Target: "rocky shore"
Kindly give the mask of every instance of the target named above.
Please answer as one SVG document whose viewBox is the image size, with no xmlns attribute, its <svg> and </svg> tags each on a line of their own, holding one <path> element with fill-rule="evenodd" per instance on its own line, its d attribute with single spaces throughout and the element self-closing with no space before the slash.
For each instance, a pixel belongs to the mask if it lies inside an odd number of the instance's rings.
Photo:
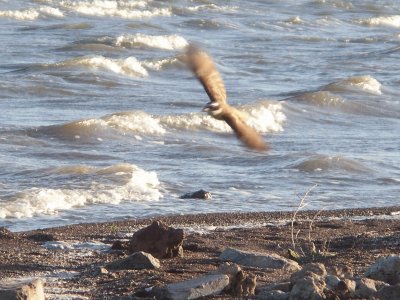
<svg viewBox="0 0 400 300">
<path fill-rule="evenodd" d="M 328 211 L 299 211 L 294 218 L 293 212 L 214 214 L 208 214 L 162 217 L 93 224 L 81 224 L 16 233 L 0 227 L 0 299 L 21 299 L 23 293 L 31 295 L 27 299 L 87 299 L 198 299 L 309 299 L 400 299 L 400 207 Z"/>
</svg>

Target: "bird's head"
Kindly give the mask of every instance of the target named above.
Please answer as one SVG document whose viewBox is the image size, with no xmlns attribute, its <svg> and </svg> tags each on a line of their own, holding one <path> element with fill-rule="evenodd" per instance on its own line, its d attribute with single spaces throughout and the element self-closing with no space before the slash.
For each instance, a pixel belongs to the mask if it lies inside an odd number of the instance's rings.
<svg viewBox="0 0 400 300">
<path fill-rule="evenodd" d="M 206 112 L 212 116 L 216 118 L 220 117 L 222 113 L 223 110 L 220 104 L 220 103 L 212 101 L 210 102 L 209 102 L 203 107 L 203 111 Z"/>
</svg>

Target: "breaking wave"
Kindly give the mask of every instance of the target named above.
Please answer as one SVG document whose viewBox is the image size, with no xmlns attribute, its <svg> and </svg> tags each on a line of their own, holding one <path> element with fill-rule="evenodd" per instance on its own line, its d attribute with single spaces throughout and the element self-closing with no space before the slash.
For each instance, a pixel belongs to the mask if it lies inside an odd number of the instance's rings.
<svg viewBox="0 0 400 300">
<path fill-rule="evenodd" d="M 148 8 L 149 1 L 135 1 L 121 0 L 123 1 L 109 0 L 105 1 L 101 0 L 93 0 L 91 1 L 60 1 L 59 3 L 64 9 L 85 15 L 94 16 L 100 16 L 117 17 L 127 19 L 149 18 L 156 16 L 171 16 L 171 8 Z"/>
<path fill-rule="evenodd" d="M 25 9 L 17 10 L 9 10 L 1 11 L 0 9 L 0 17 L 3 17 L 18 20 L 24 20 L 31 21 L 35 20 L 39 18 L 44 18 L 53 17 L 60 18 L 64 17 L 64 13 L 57 8 L 55 8 L 48 6 L 42 6 L 38 8 Z"/>
<path fill-rule="evenodd" d="M 266 101 L 251 105 L 244 106 L 237 108 L 243 115 L 246 123 L 261 133 L 276 132 L 283 131 L 283 124 L 286 120 L 286 117 L 282 111 L 282 105 L 279 103 L 270 103 Z M 180 129 L 195 130 L 203 129 L 205 128 L 212 131 L 224 133 L 230 132 L 233 130 L 224 122 L 216 119 L 204 113 L 193 113 L 188 115 L 166 116 L 161 118 L 161 123 L 169 127 Z"/>
<path fill-rule="evenodd" d="M 138 61 L 135 57 L 129 57 L 125 59 L 114 59 L 108 58 L 101 56 L 95 56 L 91 57 L 86 57 L 78 58 L 55 64 L 58 66 L 83 66 L 96 69 L 101 69 L 113 72 L 114 73 L 131 77 L 144 77 L 148 76 L 147 70 L 143 67 L 142 63 Z"/>
<path fill-rule="evenodd" d="M 358 162 L 341 156 L 335 156 L 317 155 L 310 158 L 308 158 L 301 162 L 293 166 L 293 168 L 303 172 L 318 172 L 336 170 L 341 170 L 349 172 L 358 173 L 370 172 L 370 169 Z"/>
<path fill-rule="evenodd" d="M 96 119 L 89 119 L 76 121 L 60 125 L 47 126 L 39 129 L 41 133 L 63 139 L 97 139 L 102 137 L 109 129 L 124 134 L 129 133 L 140 139 L 139 135 L 163 135 L 173 129 L 194 131 L 192 130 L 209 130 L 222 133 L 231 132 L 231 129 L 225 122 L 217 120 L 202 112 L 177 115 L 169 115 L 163 116 L 151 115 L 142 111 L 132 111 L 128 112 L 122 112 L 104 116 Z M 238 108 L 242 113 L 247 116 L 246 122 L 251 126 L 261 133 L 276 132 L 283 131 L 283 124 L 286 120 L 286 116 L 282 113 L 282 105 L 278 103 L 261 102 L 254 105 L 249 105 Z"/>
<path fill-rule="evenodd" d="M 68 13 L 75 13 L 88 16 L 107 17 L 116 17 L 126 19 L 136 19 L 149 18 L 157 16 L 170 16 L 172 12 L 170 8 L 149 7 L 150 1 L 139 1 L 117 0 L 97 0 L 77 1 L 63 0 L 59 1 L 53 0 L 42 0 L 39 2 L 48 4 L 48 5 L 35 8 L 29 8 L 17 10 L 8 10 L 0 11 L 0 17 L 11 18 L 17 20 L 26 20 L 30 21 L 42 18 L 54 17 L 59 18 L 63 17 Z"/>
<path fill-rule="evenodd" d="M 83 140 L 98 139 L 102 137 L 108 129 L 115 130 L 124 134 L 128 132 L 132 134 L 153 135 L 162 135 L 166 133 L 166 129 L 160 124 L 160 120 L 156 117 L 141 111 L 135 111 L 131 112 L 122 112 L 109 115 L 96 119 L 89 119 L 76 121 L 60 125 L 49 126 L 40 128 L 40 132 L 63 139 L 79 139 Z"/>
<path fill-rule="evenodd" d="M 130 47 L 141 47 L 145 46 L 146 47 L 162 49 L 169 50 L 180 50 L 187 46 L 188 42 L 183 37 L 176 35 L 171 35 L 155 36 L 143 34 L 138 33 L 134 35 L 123 35 L 118 37 L 115 42 L 115 46 Z"/>
<path fill-rule="evenodd" d="M 74 188 L 45 188 L 35 187 L 21 191 L 4 199 L 0 199 L 2 203 L 0 210 L 0 218 L 16 218 L 31 217 L 41 214 L 56 214 L 60 211 L 97 203 L 106 204 L 118 204 L 122 202 L 143 201 L 157 201 L 163 197 L 159 190 L 160 184 L 156 173 L 146 171 L 134 165 L 128 164 L 118 164 L 103 168 L 84 166 L 72 166 L 56 168 L 50 172 L 57 174 L 67 174 L 73 177 L 78 177 L 79 181 L 82 186 Z"/>
<path fill-rule="evenodd" d="M 118 58 L 110 58 L 99 55 L 94 56 L 87 56 L 79 57 L 55 63 L 32 65 L 23 69 L 26 70 L 49 69 L 51 70 L 75 68 L 84 68 L 90 71 L 96 72 L 99 71 L 107 72 L 132 78 L 143 78 L 149 76 L 148 70 L 159 71 L 167 67 L 178 63 L 178 59 L 174 57 L 168 58 L 149 60 L 139 61 L 136 57 Z"/>
<path fill-rule="evenodd" d="M 330 84 L 324 87 L 324 90 L 334 92 L 344 92 L 353 91 L 358 92 L 360 91 L 372 94 L 378 95 L 382 95 L 381 88 L 381 83 L 377 80 L 371 76 L 367 75 L 365 76 L 358 76 L 350 77 L 346 79 Z"/>
<path fill-rule="evenodd" d="M 400 15 L 395 15 L 391 16 L 382 16 L 359 20 L 356 22 L 359 24 L 370 26 L 386 26 L 391 27 L 400 28 Z"/>
</svg>

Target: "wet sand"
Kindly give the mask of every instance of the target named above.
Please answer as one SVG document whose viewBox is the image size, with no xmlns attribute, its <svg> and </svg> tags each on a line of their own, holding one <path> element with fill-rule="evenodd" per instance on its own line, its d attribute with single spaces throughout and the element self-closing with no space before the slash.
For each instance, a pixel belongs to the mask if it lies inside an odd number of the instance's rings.
<svg viewBox="0 0 400 300">
<path fill-rule="evenodd" d="M 217 258 L 225 248 L 230 247 L 242 250 L 275 253 L 288 258 L 288 249 L 293 247 L 292 231 L 294 235 L 295 249 L 301 256 L 299 263 L 322 262 L 329 268 L 344 266 L 351 268 L 355 275 L 360 274 L 379 257 L 391 254 L 400 254 L 400 206 L 396 207 L 324 211 L 300 211 L 292 224 L 293 212 L 238 213 L 206 214 L 160 217 L 113 222 L 81 224 L 16 233 L 0 228 L 0 282 L 6 282 L 16 278 L 37 277 L 46 279 L 45 291 L 48 299 L 56 299 L 68 294 L 71 299 L 144 299 L 153 296 L 148 292 L 151 288 L 196 277 L 215 269 L 222 263 Z M 142 228 L 151 224 L 156 219 L 176 228 L 183 228 L 185 233 L 183 258 L 162 259 L 160 270 L 127 270 L 98 274 L 96 270 L 107 263 L 127 254 L 123 251 L 105 251 L 82 248 L 52 250 L 42 247 L 44 243 L 62 241 L 69 245 L 95 242 L 107 247 L 118 241 L 126 242 L 133 233 Z M 257 289 L 269 283 L 287 281 L 290 274 L 283 270 L 274 270 L 243 267 L 245 271 L 251 272 L 257 276 Z M 315 246 L 318 254 L 310 255 L 311 241 Z M 221 295 L 214 299 L 229 299 L 230 295 Z"/>
</svg>

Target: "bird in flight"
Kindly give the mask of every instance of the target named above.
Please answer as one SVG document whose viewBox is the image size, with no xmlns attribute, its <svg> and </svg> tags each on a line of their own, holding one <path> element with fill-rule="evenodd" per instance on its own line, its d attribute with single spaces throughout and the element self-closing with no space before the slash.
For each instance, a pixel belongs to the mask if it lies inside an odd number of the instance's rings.
<svg viewBox="0 0 400 300">
<path fill-rule="evenodd" d="M 207 103 L 203 110 L 203 111 L 207 112 L 213 117 L 219 120 L 224 120 L 233 130 L 241 141 L 249 148 L 259 151 L 265 151 L 269 148 L 262 138 L 253 128 L 246 124 L 242 115 L 243 114 L 227 103 L 227 95 L 223 81 L 211 57 L 204 51 L 193 45 L 189 45 L 186 50 L 185 60 L 188 66 L 203 86 L 211 101 Z"/>
</svg>

